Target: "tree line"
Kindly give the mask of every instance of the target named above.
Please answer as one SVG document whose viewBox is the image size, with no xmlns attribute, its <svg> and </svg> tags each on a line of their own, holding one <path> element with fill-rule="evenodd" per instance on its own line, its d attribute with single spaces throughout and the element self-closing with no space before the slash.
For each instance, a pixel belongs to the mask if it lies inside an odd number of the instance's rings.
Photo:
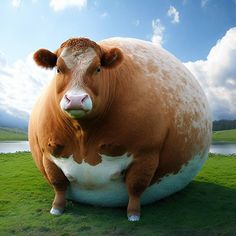
<svg viewBox="0 0 236 236">
<path fill-rule="evenodd" d="M 216 121 L 213 121 L 213 131 L 225 130 L 236 129 L 236 120 L 220 120 Z"/>
</svg>

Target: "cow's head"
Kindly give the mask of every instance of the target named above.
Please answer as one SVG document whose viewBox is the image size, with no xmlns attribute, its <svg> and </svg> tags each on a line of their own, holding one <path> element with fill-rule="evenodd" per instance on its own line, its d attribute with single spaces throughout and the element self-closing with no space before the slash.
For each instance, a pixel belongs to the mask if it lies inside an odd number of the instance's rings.
<svg viewBox="0 0 236 236">
<path fill-rule="evenodd" d="M 120 49 L 116 48 L 104 49 L 94 42 L 86 38 L 74 38 L 66 41 L 54 53 L 44 49 L 39 49 L 34 55 L 34 59 L 39 66 L 46 68 L 52 68 L 56 67 L 56 98 L 61 110 L 71 117 L 76 119 L 85 118 L 92 114 L 102 106 L 106 91 L 103 90 L 109 89 L 103 85 L 110 82 L 105 80 L 105 71 L 110 70 L 120 64 L 123 58 L 123 55 Z"/>
</svg>

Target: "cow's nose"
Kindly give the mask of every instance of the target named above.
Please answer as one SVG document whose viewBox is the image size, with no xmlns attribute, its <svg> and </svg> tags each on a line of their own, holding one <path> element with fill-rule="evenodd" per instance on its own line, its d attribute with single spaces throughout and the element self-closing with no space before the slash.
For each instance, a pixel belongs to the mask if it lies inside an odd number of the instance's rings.
<svg viewBox="0 0 236 236">
<path fill-rule="evenodd" d="M 86 107 L 86 102 L 89 98 L 88 94 L 84 94 L 76 95 L 65 94 L 64 96 L 65 102 L 65 110 L 77 110 L 81 109 L 83 110 L 87 110 Z"/>
</svg>

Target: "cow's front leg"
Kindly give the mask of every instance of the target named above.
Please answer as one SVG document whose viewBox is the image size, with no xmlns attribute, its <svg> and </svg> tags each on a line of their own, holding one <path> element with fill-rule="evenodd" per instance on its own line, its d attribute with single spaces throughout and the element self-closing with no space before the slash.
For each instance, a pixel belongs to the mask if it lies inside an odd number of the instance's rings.
<svg viewBox="0 0 236 236">
<path fill-rule="evenodd" d="M 51 207 L 50 213 L 54 215 L 61 215 L 63 212 L 65 208 L 66 204 L 66 200 L 65 195 L 66 197 L 66 192 L 69 182 L 68 180 L 61 170 L 52 162 L 46 157 L 44 157 L 43 162 L 44 167 L 47 175 L 47 178 L 50 184 L 52 184 L 55 192 L 55 195 L 54 200 L 52 204 L 52 209 Z"/>
<path fill-rule="evenodd" d="M 129 201 L 127 209 L 127 216 L 129 221 L 138 221 L 140 218 L 140 198 L 142 194 L 145 190 L 150 184 L 153 177 L 157 169 L 159 162 L 159 157 L 158 153 L 147 153 L 143 154 L 140 154 L 134 157 L 134 161 L 131 165 L 126 174 L 126 184 L 128 192 L 129 197 Z"/>
</svg>

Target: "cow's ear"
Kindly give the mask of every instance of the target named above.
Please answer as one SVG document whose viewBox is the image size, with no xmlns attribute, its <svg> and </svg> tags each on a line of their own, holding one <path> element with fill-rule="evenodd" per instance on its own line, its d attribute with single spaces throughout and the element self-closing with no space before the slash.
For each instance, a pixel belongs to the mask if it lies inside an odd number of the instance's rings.
<svg viewBox="0 0 236 236">
<path fill-rule="evenodd" d="M 33 57 L 35 61 L 37 64 L 38 65 L 45 68 L 52 68 L 56 66 L 57 59 L 57 55 L 50 51 L 46 49 L 39 49 L 39 50 L 35 52 Z"/>
<path fill-rule="evenodd" d="M 123 59 L 123 54 L 121 50 L 117 48 L 111 48 L 113 49 L 108 49 L 102 50 L 101 65 L 106 68 L 111 68 L 115 67 L 120 64 Z"/>
</svg>

